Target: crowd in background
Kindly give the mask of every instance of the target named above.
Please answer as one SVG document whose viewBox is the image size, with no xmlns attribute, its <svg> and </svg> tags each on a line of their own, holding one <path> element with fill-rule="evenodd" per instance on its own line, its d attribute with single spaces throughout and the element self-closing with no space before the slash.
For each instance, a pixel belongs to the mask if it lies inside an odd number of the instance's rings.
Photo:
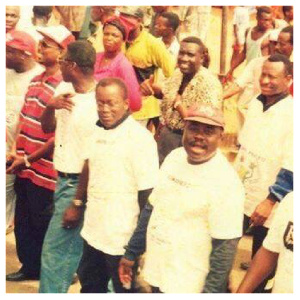
<svg viewBox="0 0 300 300">
<path fill-rule="evenodd" d="M 234 40 L 229 71 L 220 79 L 210 68 L 212 51 L 206 44 L 210 29 L 212 6 L 6 6 L 6 233 L 14 230 L 18 258 L 22 265 L 21 269 L 5 276 L 7 281 L 40 280 L 39 293 L 66 293 L 77 275 L 83 293 L 127 293 L 140 292 L 137 277 L 138 273 L 148 283 L 153 293 L 211 293 L 230 292 L 230 274 L 240 238 L 245 234 L 253 235 L 252 260 L 245 277 L 236 292 L 277 293 L 293 293 L 293 6 L 232 7 Z M 234 161 L 228 160 L 222 147 L 225 129 L 224 102 L 237 96 L 239 129 L 233 146 L 236 150 Z M 236 68 L 243 66 L 237 76 Z"/>
</svg>

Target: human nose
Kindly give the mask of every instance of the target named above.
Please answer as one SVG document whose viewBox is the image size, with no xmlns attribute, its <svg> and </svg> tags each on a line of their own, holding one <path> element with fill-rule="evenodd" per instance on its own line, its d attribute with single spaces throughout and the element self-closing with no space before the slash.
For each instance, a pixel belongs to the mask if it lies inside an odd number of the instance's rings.
<svg viewBox="0 0 300 300">
<path fill-rule="evenodd" d="M 264 85 L 269 83 L 269 77 L 267 76 L 261 76 L 260 81 L 261 84 L 265 84 Z"/>
</svg>

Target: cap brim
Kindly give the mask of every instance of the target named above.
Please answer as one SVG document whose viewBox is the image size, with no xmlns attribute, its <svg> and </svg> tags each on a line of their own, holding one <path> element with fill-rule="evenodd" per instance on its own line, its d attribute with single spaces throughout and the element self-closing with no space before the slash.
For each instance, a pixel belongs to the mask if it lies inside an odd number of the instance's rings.
<svg viewBox="0 0 300 300">
<path fill-rule="evenodd" d="M 193 121 L 205 124 L 207 124 L 220 127 L 224 128 L 224 124 L 219 123 L 207 118 L 202 117 L 198 116 L 194 116 L 196 117 L 187 117 L 183 119 L 186 121 Z"/>
</svg>

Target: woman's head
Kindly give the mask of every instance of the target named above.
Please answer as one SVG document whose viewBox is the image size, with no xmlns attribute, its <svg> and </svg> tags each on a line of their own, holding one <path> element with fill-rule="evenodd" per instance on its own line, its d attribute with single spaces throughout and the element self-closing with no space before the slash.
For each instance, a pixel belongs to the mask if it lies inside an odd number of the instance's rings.
<svg viewBox="0 0 300 300">
<path fill-rule="evenodd" d="M 115 19 L 105 23 L 103 27 L 103 45 L 106 52 L 111 52 L 120 51 L 123 43 L 125 41 L 126 37 L 126 31 L 125 27 L 121 24 L 119 20 Z"/>
</svg>

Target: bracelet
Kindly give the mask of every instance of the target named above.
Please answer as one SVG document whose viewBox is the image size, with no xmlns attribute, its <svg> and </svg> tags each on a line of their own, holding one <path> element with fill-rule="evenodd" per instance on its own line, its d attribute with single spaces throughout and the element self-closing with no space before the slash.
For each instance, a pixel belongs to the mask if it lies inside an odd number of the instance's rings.
<svg viewBox="0 0 300 300">
<path fill-rule="evenodd" d="M 73 199 L 72 202 L 75 207 L 84 207 L 85 205 L 85 204 L 82 200 L 78 199 Z"/>
<path fill-rule="evenodd" d="M 24 159 L 25 165 L 28 169 L 31 165 L 31 164 L 28 160 L 28 156 L 26 155 L 24 155 Z"/>
</svg>

